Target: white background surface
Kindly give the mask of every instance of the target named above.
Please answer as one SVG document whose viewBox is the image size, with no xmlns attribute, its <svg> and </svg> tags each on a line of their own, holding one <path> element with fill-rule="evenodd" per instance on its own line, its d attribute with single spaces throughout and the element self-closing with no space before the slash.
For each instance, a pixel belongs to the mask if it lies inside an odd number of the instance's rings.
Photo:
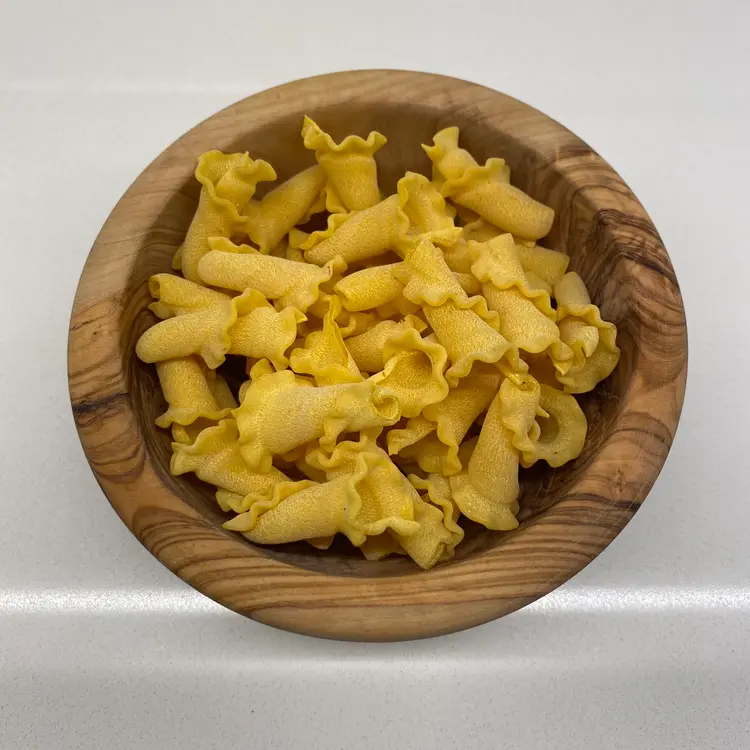
<svg viewBox="0 0 750 750">
<path fill-rule="evenodd" d="M 0 438 L 0 748 L 482 748 L 750 748 L 750 486 L 742 463 L 748 453 L 748 330 L 747 319 L 750 101 L 749 4 L 724 1 L 462 2 L 175 2 L 32 2 L 0 1 L 0 381 L 3 399 Z M 573 581 L 526 610 L 469 632 L 416 643 L 359 645 L 314 640 L 275 631 L 223 610 L 176 579 L 141 547 L 112 512 L 84 461 L 69 410 L 64 360 L 69 309 L 84 259 L 111 207 L 145 165 L 183 131 L 234 100 L 296 77 L 366 66 L 415 68 L 473 79 L 525 100 L 567 125 L 615 166 L 649 210 L 672 256 L 683 290 L 689 321 L 690 375 L 681 426 L 666 468 L 646 503 L 613 545 Z"/>
</svg>

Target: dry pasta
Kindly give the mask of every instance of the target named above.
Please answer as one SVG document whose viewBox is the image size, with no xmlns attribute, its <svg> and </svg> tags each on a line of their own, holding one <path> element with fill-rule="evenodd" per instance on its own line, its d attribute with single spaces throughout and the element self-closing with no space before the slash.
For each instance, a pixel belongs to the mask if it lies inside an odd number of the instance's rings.
<svg viewBox="0 0 750 750">
<path fill-rule="evenodd" d="M 172 265 L 182 274 L 160 273 L 149 278 L 150 310 L 158 320 L 136 341 L 136 354 L 145 362 L 154 364 L 166 407 L 155 422 L 172 433 L 171 472 L 176 476 L 191 473 L 212 487 L 219 508 L 229 516 L 224 525 L 256 544 L 307 543 L 323 554 L 341 534 L 370 562 L 401 554 L 425 570 L 453 557 L 465 538 L 462 516 L 496 531 L 509 531 L 518 526 L 520 471 L 541 461 L 554 468 L 576 459 L 584 449 L 588 420 L 573 394 L 589 391 L 615 370 L 619 357 L 616 326 L 603 319 L 565 253 L 536 244 L 550 229 L 555 213 L 511 184 L 509 166 L 499 157 L 480 164 L 459 143 L 459 128 L 442 129 L 424 149 L 432 163 L 432 177 L 406 171 L 392 195 L 382 195 L 376 156 L 387 142 L 383 134 L 349 135 L 338 143 L 306 117 L 301 138 L 318 162 L 254 197 L 259 184 L 277 179 L 272 166 L 247 154 L 205 153 L 199 158 L 196 174 L 201 190 L 197 210 Z M 312 232 L 304 225 L 316 214 L 319 228 Z"/>
</svg>

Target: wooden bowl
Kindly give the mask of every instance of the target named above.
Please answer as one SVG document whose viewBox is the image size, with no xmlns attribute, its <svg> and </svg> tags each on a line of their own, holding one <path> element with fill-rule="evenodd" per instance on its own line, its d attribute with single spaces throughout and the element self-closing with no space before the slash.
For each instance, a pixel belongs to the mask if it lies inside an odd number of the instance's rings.
<svg viewBox="0 0 750 750">
<path fill-rule="evenodd" d="M 686 382 L 686 325 L 679 288 L 666 250 L 642 206 L 614 170 L 574 134 L 531 107 L 492 90 L 448 77 L 402 71 L 359 71 L 304 79 L 254 95 L 212 116 L 172 144 L 138 177 L 113 210 L 87 259 L 75 300 L 69 335 L 69 383 L 75 421 L 90 465 L 113 507 L 138 539 L 173 572 L 215 601 L 261 622 L 301 633 L 342 639 L 393 640 L 432 636 L 474 626 L 513 611 L 541 597 L 577 573 L 612 541 L 641 505 L 664 463 L 677 427 Z M 206 150 L 246 151 L 273 164 L 281 181 L 314 162 L 298 134 L 306 112 L 336 137 L 378 129 L 388 137 L 388 145 L 378 153 L 380 185 L 388 194 L 406 169 L 429 174 L 430 165 L 420 146 L 442 127 L 459 125 L 463 145 L 480 161 L 500 155 L 511 165 L 514 184 L 556 210 L 555 226 L 544 244 L 568 252 L 605 318 L 617 324 L 622 357 L 614 375 L 581 400 L 591 426 L 581 458 L 557 470 L 538 468 L 522 472 L 521 527 L 510 533 L 492 532 L 469 522 L 455 560 L 425 572 L 403 557 L 370 564 L 346 548 L 321 553 L 304 544 L 263 549 L 220 527 L 224 518 L 207 484 L 169 474 L 170 437 L 153 424 L 164 405 L 153 367 L 141 364 L 133 352 L 137 338 L 155 320 L 148 310 L 147 278 L 169 269 L 196 207 L 199 187 L 193 177 L 197 156 Z"/>
</svg>

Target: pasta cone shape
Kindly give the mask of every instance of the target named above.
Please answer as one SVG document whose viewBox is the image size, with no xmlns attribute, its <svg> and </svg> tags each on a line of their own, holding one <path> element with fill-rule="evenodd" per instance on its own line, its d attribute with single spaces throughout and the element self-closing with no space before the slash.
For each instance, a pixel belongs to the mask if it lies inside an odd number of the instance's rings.
<svg viewBox="0 0 750 750">
<path fill-rule="evenodd" d="M 203 419 L 215 421 L 229 416 L 230 409 L 219 406 L 207 379 L 205 367 L 194 357 L 186 357 L 156 363 L 156 368 L 163 394 L 168 405 L 168 410 L 156 419 L 157 426 L 166 428 L 175 423 L 183 426 L 193 424 L 196 420 Z"/>
<path fill-rule="evenodd" d="M 266 254 L 276 247 L 292 228 L 306 217 L 315 202 L 321 194 L 327 178 L 322 166 L 314 166 L 300 172 L 268 193 L 261 201 L 249 201 L 243 212 L 247 218 L 245 230 L 253 243 L 258 246 L 260 252 Z"/>
<path fill-rule="evenodd" d="M 458 147 L 458 128 L 449 128 L 435 135 L 433 147 L 423 147 L 445 181 L 441 185 L 442 195 L 473 211 L 492 224 L 525 239 L 538 239 L 549 233 L 554 217 L 554 210 L 538 202 L 510 184 L 507 167 L 503 159 L 489 158 L 484 166 L 479 166 L 469 153 Z"/>
<path fill-rule="evenodd" d="M 450 478 L 453 499 L 463 514 L 493 530 L 509 530 L 517 527 L 517 499 L 519 491 L 518 475 L 520 453 L 513 445 L 518 435 L 502 423 L 512 414 L 513 425 L 530 424 L 534 421 L 538 404 L 538 384 L 528 382 L 528 387 L 537 392 L 537 401 L 525 398 L 526 382 L 520 386 L 507 379 L 508 389 L 501 389 L 493 400 L 486 415 L 476 446 L 471 456 L 466 470 Z M 527 414 L 522 414 L 520 408 L 512 411 L 506 402 L 515 396 L 527 407 Z M 509 392 L 512 388 L 516 393 Z"/>
<path fill-rule="evenodd" d="M 204 429 L 197 437 L 194 443 L 190 445 L 173 444 L 173 453 L 170 465 L 170 472 L 176 476 L 192 471 L 199 479 L 243 497 L 250 494 L 270 497 L 273 487 L 280 482 L 289 482 L 289 478 L 273 466 L 268 473 L 258 473 L 250 469 L 242 458 L 238 441 L 239 435 L 235 421 L 231 419 L 222 419 L 217 425 Z"/>
<path fill-rule="evenodd" d="M 467 170 L 478 166 L 476 161 L 470 153 L 458 146 L 459 136 L 459 128 L 454 126 L 443 129 L 433 136 L 433 146 L 422 145 L 423 149 L 433 164 L 433 182 L 438 188 L 442 188 L 446 180 L 453 180 L 460 179 Z M 509 170 L 505 169 L 502 174 L 509 179 Z M 473 212 L 472 220 L 477 217 L 477 212 Z"/>
<path fill-rule="evenodd" d="M 312 233 L 301 247 L 305 252 L 305 258 L 310 263 L 322 265 L 339 256 L 348 264 L 376 257 L 385 253 L 392 247 L 397 216 L 400 211 L 398 195 L 394 195 L 368 208 L 332 221 L 334 214 L 329 218 L 329 230 Z"/>
<path fill-rule="evenodd" d="M 344 267 L 340 260 L 334 259 L 321 268 L 305 263 L 299 263 L 259 253 L 249 246 L 244 245 L 238 246 L 224 238 L 211 238 L 210 243 L 211 251 L 204 256 L 199 265 L 199 273 L 204 283 L 240 291 L 250 288 L 256 289 L 269 299 L 275 300 L 278 308 L 294 307 L 304 313 L 321 295 L 321 285 L 330 280 L 336 272 Z"/>
<path fill-rule="evenodd" d="M 322 330 L 310 333 L 306 338 L 304 347 L 293 350 L 290 356 L 291 369 L 298 373 L 312 375 L 318 387 L 343 383 L 352 383 L 364 380 L 344 341 L 336 319 L 341 311 L 341 302 L 335 295 L 329 298 L 328 310 L 324 317 Z"/>
<path fill-rule="evenodd" d="M 449 386 L 443 374 L 447 361 L 447 353 L 444 347 L 437 343 L 422 338 L 415 328 L 408 328 L 387 339 L 381 354 L 385 363 L 382 371 L 372 376 L 371 380 L 395 396 L 399 404 L 401 415 L 407 417 L 417 417 L 425 407 L 443 401 L 449 393 Z"/>
<path fill-rule="evenodd" d="M 240 316 L 253 309 L 252 289 L 236 297 L 217 294 L 216 303 L 209 307 L 162 320 L 144 332 L 136 344 L 136 354 L 143 361 L 149 363 L 184 357 L 195 354 L 201 356 L 208 367 L 214 370 L 223 363 L 232 343 L 231 330 Z"/>
<path fill-rule="evenodd" d="M 151 295 L 156 301 L 149 305 L 149 309 L 162 320 L 179 315 L 203 311 L 214 307 L 222 302 L 226 301 L 227 296 L 173 274 L 162 273 L 151 276 L 148 283 L 149 291 Z"/>
<path fill-rule="evenodd" d="M 260 471 L 270 471 L 272 456 L 285 454 L 297 447 L 319 438 L 323 447 L 334 446 L 338 434 L 394 424 L 399 418 L 398 403 L 394 397 L 370 381 L 316 387 L 287 370 L 264 376 L 255 381 L 244 391 L 242 403 L 234 413 L 239 429 L 242 455 L 250 466 Z"/>
<path fill-rule="evenodd" d="M 415 520 L 419 526 L 418 531 L 410 536 L 406 537 L 393 533 L 402 549 L 423 569 L 430 569 L 442 559 L 451 556 L 455 547 L 453 534 L 445 527 L 445 519 L 443 510 L 423 500 L 417 493 L 415 504 Z"/>
<path fill-rule="evenodd" d="M 407 329 L 414 329 L 419 333 L 427 327 L 424 321 L 412 315 L 408 315 L 398 322 L 389 320 L 381 321 L 364 333 L 346 339 L 346 346 L 352 358 L 361 371 L 372 373 L 380 372 L 384 364 L 384 348 L 388 340 Z"/>
<path fill-rule="evenodd" d="M 425 316 L 440 342 L 446 349 L 451 366 L 444 375 L 451 386 L 456 386 L 460 380 L 470 374 L 475 363 L 481 362 L 493 364 L 497 363 L 508 375 L 523 372 L 528 368 L 518 355 L 518 350 L 498 332 L 484 321 L 474 310 L 461 308 L 453 301 L 449 301 L 438 307 L 423 306 Z"/>
<path fill-rule="evenodd" d="M 210 151 L 200 156 L 194 177 L 202 184 L 198 207 L 179 252 L 178 266 L 187 280 L 199 282 L 198 265 L 202 257 L 209 252 L 208 237 L 229 237 L 236 229 L 244 227 L 246 220 L 239 214 L 255 192 L 258 182 L 277 179 L 271 164 L 261 160 L 254 161 L 248 154 L 224 154 L 219 151 Z"/>
<path fill-rule="evenodd" d="M 245 314 L 239 317 L 229 331 L 231 343 L 228 353 L 259 359 L 266 358 L 271 361 L 277 370 L 285 369 L 290 362 L 284 353 L 295 341 L 299 324 L 307 319 L 305 315 L 295 308 L 287 307 L 279 311 L 269 304 L 264 295 L 252 288 L 245 293 L 248 299 Z"/>
<path fill-rule="evenodd" d="M 224 523 L 224 528 L 239 531 L 254 544 L 279 544 L 309 539 L 333 536 L 341 531 L 356 545 L 362 544 L 365 536 L 355 519 L 359 512 L 360 502 L 359 495 L 350 476 L 343 476 L 325 483 L 319 484 L 309 481 L 282 483 L 275 486 L 271 500 L 259 499 L 245 512 Z"/>
<path fill-rule="evenodd" d="M 539 426 L 536 421 L 536 417 L 548 417 L 541 404 L 541 386 L 531 375 L 526 375 L 520 385 L 507 378 L 503 381 L 498 392 L 502 405 L 501 420 L 502 425 L 512 433 L 512 441 L 513 447 L 522 452 L 532 450 L 540 433 Z"/>
<path fill-rule="evenodd" d="M 213 370 L 207 370 L 205 374 L 209 387 L 220 410 L 237 408 L 238 404 L 225 379 Z M 192 444 L 203 430 L 216 425 L 216 421 L 200 417 L 189 425 L 183 425 L 173 422 L 171 428 L 173 441 L 186 445 Z"/>
<path fill-rule="evenodd" d="M 406 172 L 405 176 L 400 179 L 397 185 L 397 191 L 403 212 L 409 224 L 409 233 L 419 235 L 430 232 L 439 232 L 448 230 L 450 234 L 455 234 L 455 226 L 454 222 L 455 210 L 446 203 L 444 198 L 438 189 L 422 174 L 411 172 Z"/>
<path fill-rule="evenodd" d="M 554 287 L 555 297 L 558 303 L 557 312 L 558 323 L 563 341 L 576 352 L 577 360 L 566 372 L 558 373 L 557 378 L 567 393 L 583 393 L 591 390 L 602 380 L 610 375 L 619 361 L 620 351 L 616 344 L 616 326 L 602 319 L 598 308 L 592 304 L 582 279 L 575 273 L 569 272 Z M 587 354 L 593 347 L 594 335 L 590 328 L 596 328 L 598 332 L 598 341 L 593 353 Z"/>
<path fill-rule="evenodd" d="M 546 461 L 552 467 L 558 467 L 579 456 L 584 446 L 587 430 L 587 420 L 576 400 L 572 395 L 542 384 L 540 403 L 542 410 L 549 415 L 547 419 L 543 419 L 540 433 L 537 438 L 522 454 L 522 465 L 529 466 L 539 459 Z"/>
<path fill-rule="evenodd" d="M 318 162 L 324 169 L 335 192 L 335 202 L 342 202 L 349 211 L 360 211 L 375 205 L 380 199 L 377 177 L 377 166 L 373 155 L 388 141 L 383 135 L 375 131 L 371 132 L 366 140 L 351 134 L 338 144 L 313 121 L 309 117 L 305 117 L 302 132 L 305 148 L 314 151 Z"/>
<path fill-rule="evenodd" d="M 462 230 L 454 225 L 452 210 L 448 209 L 443 198 L 427 178 L 419 174 L 408 172 L 397 184 L 398 208 L 396 212 L 392 242 L 394 247 L 402 256 L 406 256 L 417 242 L 427 239 L 441 246 L 450 246 L 461 238 Z"/>
<path fill-rule="evenodd" d="M 363 269 L 348 275 L 336 283 L 334 290 L 337 295 L 341 297 L 343 306 L 348 311 L 361 311 L 374 309 L 395 299 L 401 295 L 404 285 L 396 276 L 394 272 L 401 264 L 389 264 Z"/>
</svg>

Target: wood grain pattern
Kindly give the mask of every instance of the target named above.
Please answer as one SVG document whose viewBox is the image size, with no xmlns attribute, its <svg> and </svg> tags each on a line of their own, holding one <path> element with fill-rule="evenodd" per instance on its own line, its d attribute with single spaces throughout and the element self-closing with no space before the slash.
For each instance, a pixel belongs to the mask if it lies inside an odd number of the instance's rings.
<svg viewBox="0 0 750 750">
<path fill-rule="evenodd" d="M 684 393 L 687 362 L 686 324 L 679 288 L 668 256 L 644 208 L 610 166 L 572 133 L 534 109 L 494 91 L 452 78 L 400 71 L 360 71 L 301 80 L 250 97 L 209 118 L 166 149 L 130 187 L 107 220 L 88 258 L 74 304 L 69 337 L 69 380 L 74 416 L 88 460 L 115 510 L 144 545 L 176 574 L 211 598 L 258 621 L 302 633 L 334 638 L 388 640 L 424 637 L 459 630 L 502 616 L 544 595 L 579 571 L 613 540 L 642 503 L 664 463 L 676 430 Z M 167 271 L 195 210 L 199 190 L 192 176 L 198 154 L 209 149 L 242 150 L 272 162 L 282 180 L 314 162 L 298 135 L 306 112 L 335 137 L 378 129 L 388 137 L 388 145 L 378 153 L 381 185 L 387 193 L 407 168 L 429 174 L 429 162 L 419 146 L 444 126 L 459 125 L 463 144 L 479 160 L 502 155 L 510 164 L 516 185 L 556 210 L 555 226 L 545 244 L 568 252 L 605 318 L 617 324 L 622 357 L 613 376 L 581 400 L 591 424 L 587 445 L 579 460 L 554 471 L 536 467 L 522 474 L 521 528 L 505 535 L 470 524 L 456 559 L 424 573 L 402 558 L 369 564 L 342 549 L 321 553 L 303 544 L 274 549 L 260 548 L 220 528 L 223 516 L 206 484 L 168 474 L 169 436 L 152 425 L 163 404 L 153 368 L 137 361 L 133 344 L 152 320 L 146 280 L 153 273 Z"/>
</svg>

